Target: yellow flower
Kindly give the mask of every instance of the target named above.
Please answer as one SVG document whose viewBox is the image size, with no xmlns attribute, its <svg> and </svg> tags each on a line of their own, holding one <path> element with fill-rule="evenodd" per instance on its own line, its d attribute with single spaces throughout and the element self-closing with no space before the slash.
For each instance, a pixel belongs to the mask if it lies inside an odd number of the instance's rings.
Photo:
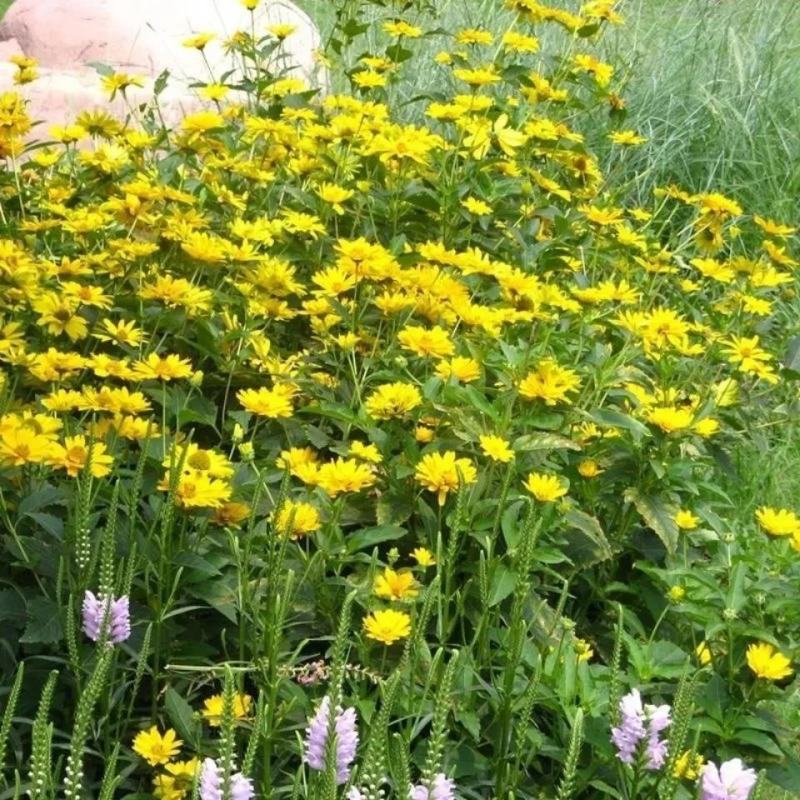
<svg viewBox="0 0 800 800">
<path fill-rule="evenodd" d="M 153 726 L 147 731 L 140 731 L 133 740 L 133 749 L 135 753 L 146 760 L 152 767 L 169 762 L 178 752 L 183 742 L 176 738 L 176 732 L 171 729 L 166 730 L 163 735 L 159 733 L 157 726 Z"/>
<path fill-rule="evenodd" d="M 201 51 L 206 47 L 209 42 L 216 38 L 214 33 L 200 33 L 184 40 L 183 39 L 182 45 L 187 48 L 194 49 Z"/>
<path fill-rule="evenodd" d="M 363 89 L 384 87 L 387 83 L 387 79 L 386 75 L 376 71 L 370 70 L 360 70 L 355 72 L 350 76 L 355 85 Z"/>
<path fill-rule="evenodd" d="M 357 440 L 351 442 L 349 448 L 350 454 L 354 457 L 373 464 L 379 464 L 383 460 L 380 452 L 375 444 L 366 444 Z"/>
<path fill-rule="evenodd" d="M 461 201 L 461 205 L 472 214 L 480 216 L 487 216 L 492 214 L 492 207 L 484 201 L 472 197 L 468 197 Z"/>
<path fill-rule="evenodd" d="M 110 474 L 113 458 L 106 453 L 106 448 L 103 443 L 95 441 L 89 444 L 81 434 L 73 437 L 65 437 L 64 446 L 56 444 L 47 462 L 53 466 L 64 469 L 70 477 L 76 477 L 81 474 L 88 463 L 91 476 L 99 478 Z"/>
<path fill-rule="evenodd" d="M 755 515 L 757 521 L 764 531 L 773 536 L 790 536 L 794 535 L 800 531 L 800 520 L 792 511 L 785 509 L 776 509 L 764 506 L 757 509 Z"/>
<path fill-rule="evenodd" d="M 283 535 L 289 535 L 290 539 L 295 539 L 318 530 L 320 523 L 319 513 L 315 507 L 309 503 L 287 500 L 275 517 L 275 524 L 277 531 Z"/>
<path fill-rule="evenodd" d="M 541 399 L 549 406 L 568 399 L 568 395 L 576 391 L 580 386 L 580 379 L 575 371 L 560 366 L 553 359 L 544 359 L 539 364 L 521 383 L 519 389 L 521 396 L 530 399 Z"/>
<path fill-rule="evenodd" d="M 597 477 L 604 472 L 596 460 L 590 459 L 583 459 L 578 465 L 577 470 L 582 477 L 589 479 Z"/>
<path fill-rule="evenodd" d="M 368 414 L 375 419 L 388 419 L 405 415 L 422 403 L 422 398 L 418 389 L 411 384 L 399 382 L 379 386 L 366 400 L 365 407 Z"/>
<path fill-rule="evenodd" d="M 285 384 L 279 384 L 272 389 L 265 388 L 240 390 L 237 394 L 237 398 L 244 408 L 254 414 L 271 419 L 288 418 L 292 416 L 293 412 L 292 398 L 295 393 L 293 388 Z"/>
<path fill-rule="evenodd" d="M 622 131 L 616 131 L 609 134 L 608 137 L 614 144 L 625 146 L 635 146 L 643 144 L 647 142 L 647 139 L 633 130 L 624 130 Z"/>
<path fill-rule="evenodd" d="M 287 38 L 297 30 L 297 26 L 290 23 L 278 23 L 267 26 L 267 31 L 281 41 L 285 40 Z M 254 0 L 245 0 L 248 2 L 254 2 Z"/>
<path fill-rule="evenodd" d="M 477 478 L 477 472 L 472 462 L 466 458 L 458 458 L 454 452 L 447 451 L 443 453 L 430 453 L 424 456 L 417 465 L 415 472 L 415 479 L 430 491 L 437 493 L 439 505 L 443 505 L 449 492 L 457 489 L 462 482 L 467 484 L 475 482 Z"/>
<path fill-rule="evenodd" d="M 480 365 L 473 358 L 456 356 L 451 359 L 444 359 L 438 362 L 435 369 L 436 375 L 445 381 L 453 378 L 459 382 L 468 383 L 479 379 L 481 375 Z"/>
<path fill-rule="evenodd" d="M 29 463 L 43 463 L 53 456 L 58 447 L 51 439 L 35 432 L 27 427 L 0 431 L 0 464 L 7 466 L 22 466 Z"/>
<path fill-rule="evenodd" d="M 568 490 L 568 486 L 556 475 L 543 473 L 531 473 L 528 477 L 524 487 L 540 502 L 553 502 L 566 494 Z"/>
<path fill-rule="evenodd" d="M 419 547 L 413 550 L 410 555 L 416 561 L 418 565 L 424 568 L 435 566 L 436 562 L 432 553 L 427 548 Z"/>
<path fill-rule="evenodd" d="M 409 615 L 403 612 L 388 609 L 374 612 L 364 619 L 364 629 L 367 637 L 386 645 L 390 645 L 408 636 L 411 630 L 411 620 Z"/>
<path fill-rule="evenodd" d="M 440 327 L 428 329 L 418 326 L 408 326 L 399 332 L 397 338 L 403 348 L 409 350 L 422 357 L 431 356 L 439 358 L 452 355 L 454 351 L 454 345 L 447 331 Z"/>
<path fill-rule="evenodd" d="M 330 183 L 321 183 L 317 190 L 317 194 L 323 202 L 330 204 L 335 213 L 340 215 L 344 213 L 344 208 L 342 204 L 354 196 L 355 191 Z"/>
<path fill-rule="evenodd" d="M 702 755 L 689 750 L 685 751 L 676 759 L 673 771 L 673 776 L 678 779 L 685 779 L 692 782 L 697 780 L 705 763 Z"/>
<path fill-rule="evenodd" d="M 482 451 L 490 458 L 495 461 L 506 463 L 510 461 L 514 458 L 514 452 L 507 440 L 502 437 L 494 435 L 481 435 L 479 440 Z"/>
<path fill-rule="evenodd" d="M 421 28 L 409 24 L 401 20 L 395 21 L 386 21 L 383 25 L 383 30 L 392 37 L 420 38 L 423 32 Z"/>
<path fill-rule="evenodd" d="M 376 578 L 373 589 L 375 595 L 382 598 L 393 600 L 404 600 L 416 597 L 419 592 L 416 581 L 412 573 L 408 572 L 397 572 L 387 566 L 381 575 Z"/>
<path fill-rule="evenodd" d="M 679 529 L 690 531 L 696 529 L 700 521 L 700 519 L 689 510 L 685 509 L 681 509 L 674 515 L 674 520 Z"/>
<path fill-rule="evenodd" d="M 751 671 L 759 678 L 774 681 L 782 680 L 793 673 L 790 659 L 778 651 L 770 643 L 754 643 L 749 646 L 746 653 L 747 664 Z"/>
<path fill-rule="evenodd" d="M 193 471 L 192 473 L 182 475 L 179 479 L 175 491 L 175 499 L 182 508 L 219 508 L 230 499 L 232 488 L 227 482 L 217 479 L 211 478 L 205 473 Z M 163 490 L 169 490 L 169 481 L 166 477 L 159 487 Z"/>
<path fill-rule="evenodd" d="M 588 662 L 594 656 L 594 651 L 590 643 L 583 639 L 579 638 L 575 640 L 573 647 L 577 656 L 577 660 L 579 663 L 584 662 Z"/>
<path fill-rule="evenodd" d="M 694 413 L 689 409 L 681 407 L 671 406 L 660 406 L 652 409 L 647 415 L 647 419 L 650 423 L 655 425 L 668 434 L 678 432 L 690 428 L 694 421 Z"/>
<path fill-rule="evenodd" d="M 193 135 L 199 135 L 206 132 L 223 127 L 225 123 L 224 117 L 216 111 L 206 110 L 193 113 L 184 117 L 181 123 L 181 129 L 188 134 Z"/>
<path fill-rule="evenodd" d="M 707 643 L 703 641 L 695 648 L 695 654 L 699 662 L 703 666 L 708 666 L 712 661 L 712 653 Z"/>
<path fill-rule="evenodd" d="M 224 710 L 224 699 L 222 694 L 218 694 L 204 699 L 204 706 L 201 712 L 202 717 L 213 727 L 219 727 L 221 723 Z M 240 693 L 234 696 L 233 711 L 233 715 L 236 720 L 243 720 L 250 714 L 252 706 L 253 698 L 249 695 Z"/>
<path fill-rule="evenodd" d="M 672 602 L 676 603 L 680 603 L 686 596 L 686 592 L 685 588 L 679 585 L 674 585 L 669 589 L 668 594 L 668 599 Z"/>
<path fill-rule="evenodd" d="M 146 380 L 153 379 L 166 381 L 191 377 L 193 371 L 191 364 L 187 359 L 180 358 L 178 355 L 172 354 L 162 357 L 155 353 L 151 353 L 146 359 L 137 362 L 132 366 L 138 380 Z"/>
<path fill-rule="evenodd" d="M 345 459 L 339 458 L 332 462 L 325 463 L 317 470 L 316 483 L 331 497 L 335 497 L 342 493 L 349 492 L 357 492 L 374 484 L 375 476 L 370 466 L 352 459 Z"/>
</svg>

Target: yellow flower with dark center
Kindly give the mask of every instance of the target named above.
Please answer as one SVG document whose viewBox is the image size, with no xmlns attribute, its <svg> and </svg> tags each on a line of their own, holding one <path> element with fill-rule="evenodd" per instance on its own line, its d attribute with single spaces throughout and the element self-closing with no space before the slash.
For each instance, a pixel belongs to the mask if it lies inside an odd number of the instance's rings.
<svg viewBox="0 0 800 800">
<path fill-rule="evenodd" d="M 78 477 L 88 465 L 88 471 L 94 477 L 104 477 L 110 473 L 114 458 L 107 454 L 105 444 L 97 441 L 89 443 L 83 435 L 79 435 L 71 437 L 66 437 L 63 445 L 54 445 L 48 463 L 56 467 L 65 469 L 70 477 Z"/>
<path fill-rule="evenodd" d="M 194 371 L 188 359 L 182 358 L 174 353 L 162 357 L 155 353 L 151 353 L 146 359 L 136 362 L 133 366 L 136 377 L 140 380 L 157 380 L 168 381 L 190 377 Z"/>
<path fill-rule="evenodd" d="M 49 460 L 58 449 L 58 448 L 49 437 L 38 434 L 29 429 L 23 428 L 1 430 L 0 435 L 0 463 L 6 466 L 23 466 L 30 463 L 43 463 Z"/>
<path fill-rule="evenodd" d="M 219 508 L 230 499 L 232 488 L 227 482 L 209 477 L 206 473 L 194 472 L 180 476 L 175 491 L 175 498 L 179 506 L 186 508 Z M 168 477 L 166 476 L 158 488 L 166 491 L 170 488 Z"/>
<path fill-rule="evenodd" d="M 205 699 L 201 715 L 208 723 L 211 727 L 219 727 L 221 723 L 224 712 L 224 698 L 222 694 L 217 694 Z M 234 696 L 233 709 L 233 715 L 235 720 L 241 720 L 245 719 L 250 715 L 253 703 L 253 699 L 249 694 L 238 693 Z"/>
<path fill-rule="evenodd" d="M 390 568 L 386 567 L 381 575 L 375 579 L 373 590 L 375 595 L 382 598 L 401 601 L 417 597 L 419 591 L 417 583 L 412 573 L 405 571 L 398 572 Z"/>
<path fill-rule="evenodd" d="M 525 487 L 534 497 L 538 502 L 553 502 L 567 494 L 568 486 L 557 475 L 544 473 L 538 473 L 534 472 L 529 475 L 525 483 Z"/>
<path fill-rule="evenodd" d="M 439 505 L 443 505 L 449 492 L 457 490 L 462 483 L 467 484 L 473 483 L 477 478 L 477 472 L 471 460 L 467 458 L 458 458 L 453 451 L 447 451 L 443 453 L 430 453 L 424 456 L 417 465 L 415 472 L 415 479 L 427 489 L 437 494 Z"/>
<path fill-rule="evenodd" d="M 233 528 L 239 527 L 242 522 L 250 516 L 251 512 L 250 506 L 245 503 L 237 502 L 227 502 L 216 508 L 211 520 L 212 524 Z"/>
<path fill-rule="evenodd" d="M 778 681 L 790 676 L 793 672 L 790 659 L 779 651 L 770 643 L 754 643 L 747 648 L 746 657 L 748 667 L 757 677 L 772 681 Z"/>
<path fill-rule="evenodd" d="M 149 730 L 139 732 L 133 740 L 133 749 L 135 753 L 146 760 L 152 767 L 169 762 L 178 752 L 183 742 L 176 737 L 176 733 L 173 729 L 169 729 L 162 735 L 159 731 L 157 726 L 152 726 Z"/>
<path fill-rule="evenodd" d="M 773 536 L 790 536 L 794 535 L 800 531 L 800 519 L 793 511 L 786 509 L 776 509 L 764 506 L 757 509 L 755 513 L 756 519 L 758 523 L 764 531 Z"/>
<path fill-rule="evenodd" d="M 411 631 L 411 619 L 409 615 L 403 612 L 388 609 L 374 612 L 366 617 L 363 622 L 366 637 L 385 644 L 390 645 L 408 636 Z"/>
<path fill-rule="evenodd" d="M 507 440 L 502 437 L 494 435 L 481 435 L 479 440 L 482 451 L 491 459 L 502 463 L 507 463 L 514 459 L 514 452 Z"/>
<path fill-rule="evenodd" d="M 182 45 L 188 48 L 203 51 L 208 44 L 216 37 L 214 33 L 199 33 L 182 41 Z"/>
<path fill-rule="evenodd" d="M 113 342 L 117 344 L 136 348 L 145 341 L 145 335 L 137 325 L 135 321 L 130 321 L 120 320 L 118 323 L 108 319 L 104 319 L 101 323 L 101 330 L 92 335 L 100 341 Z"/>
</svg>

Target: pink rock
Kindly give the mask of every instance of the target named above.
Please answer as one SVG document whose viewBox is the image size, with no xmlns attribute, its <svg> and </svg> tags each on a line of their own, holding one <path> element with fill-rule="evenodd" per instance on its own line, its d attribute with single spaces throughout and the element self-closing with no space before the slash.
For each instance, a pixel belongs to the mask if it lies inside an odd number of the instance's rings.
<svg viewBox="0 0 800 800">
<path fill-rule="evenodd" d="M 230 67 L 230 60 L 224 53 L 220 42 L 238 30 L 250 31 L 252 15 L 236 0 L 68 0 L 15 0 L 0 25 L 0 40 L 16 38 L 25 54 L 36 58 L 43 67 L 73 70 L 98 61 L 119 70 L 155 76 L 167 69 L 178 78 L 207 78 L 206 66 L 197 52 L 182 46 L 182 41 L 194 33 L 215 33 L 219 38 L 207 46 L 205 55 L 217 77 Z M 255 14 L 256 34 L 266 34 L 266 26 L 276 22 L 287 22 L 297 26 L 297 30 L 285 43 L 290 60 L 307 79 L 312 80 L 317 72 L 312 53 L 320 46 L 319 34 L 309 17 L 290 2 L 280 0 L 261 3 Z"/>
<path fill-rule="evenodd" d="M 0 26 L 0 91 L 17 90 L 28 100 L 31 117 L 44 123 L 33 131 L 33 138 L 42 138 L 50 125 L 70 122 L 80 111 L 101 107 L 123 119 L 129 110 L 121 97 L 109 102 L 93 64 L 104 64 L 118 71 L 144 76 L 148 81 L 143 89 L 130 88 L 126 94 L 134 105 L 147 102 L 152 96 L 153 79 L 167 69 L 170 74 L 168 86 L 159 99 L 166 120 L 173 124 L 200 105 L 196 92 L 188 87 L 191 82 L 210 81 L 208 67 L 197 50 L 184 47 L 182 42 L 195 33 L 215 33 L 217 38 L 206 46 L 204 53 L 216 80 L 233 67 L 221 43 L 237 30 L 251 30 L 251 14 L 236 0 L 20 0 L 15 0 Z M 304 78 L 311 86 L 324 85 L 327 78 L 314 61 L 314 52 L 320 47 L 320 35 L 308 16 L 286 0 L 265 0 L 255 14 L 255 34 L 266 35 L 268 25 L 276 23 L 294 24 L 297 30 L 284 42 L 282 65 L 292 75 Z M 25 54 L 38 60 L 39 79 L 19 88 L 12 83 L 16 68 L 6 62 L 14 54 Z"/>
</svg>

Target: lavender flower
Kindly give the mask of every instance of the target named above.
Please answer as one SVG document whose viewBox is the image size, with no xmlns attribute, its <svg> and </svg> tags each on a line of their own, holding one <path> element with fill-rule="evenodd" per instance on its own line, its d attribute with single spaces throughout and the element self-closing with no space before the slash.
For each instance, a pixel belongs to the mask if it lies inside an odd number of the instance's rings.
<svg viewBox="0 0 800 800">
<path fill-rule="evenodd" d="M 634 763 L 640 745 L 646 738 L 647 742 L 646 754 L 647 758 L 646 767 L 651 770 L 657 770 L 662 767 L 666 758 L 666 743 L 661 740 L 660 733 L 671 724 L 671 714 L 670 707 L 666 705 L 656 706 L 649 705 L 643 706 L 639 691 L 635 689 L 621 699 L 619 708 L 621 717 L 619 726 L 612 728 L 612 740 L 618 751 L 618 757 L 623 763 L 630 764 Z"/>
<path fill-rule="evenodd" d="M 430 789 L 423 784 L 409 787 L 409 800 L 455 800 L 455 783 L 443 773 L 439 773 L 435 775 L 430 784 Z"/>
<path fill-rule="evenodd" d="M 757 780 L 757 776 L 754 770 L 746 768 L 741 759 L 732 759 L 721 764 L 719 768 L 713 762 L 709 762 L 703 767 L 701 780 L 702 794 L 702 800 L 748 800 L 752 790 Z"/>
<path fill-rule="evenodd" d="M 104 623 L 107 616 L 107 641 L 112 644 L 118 644 L 128 639 L 131 633 L 129 603 L 129 598 L 124 595 L 116 600 L 112 597 L 106 598 L 100 593 L 97 597 L 88 589 L 85 593 L 82 610 L 84 632 L 91 640 L 97 642 L 100 638 Z"/>
<path fill-rule="evenodd" d="M 199 792 L 201 800 L 222 800 L 223 790 L 222 770 L 215 760 L 207 757 L 203 762 L 200 773 L 199 784 Z M 230 776 L 230 794 L 231 800 L 251 800 L 254 796 L 254 791 L 251 780 L 247 778 L 241 773 L 236 773 Z"/>
<path fill-rule="evenodd" d="M 356 726 L 356 713 L 353 707 L 345 710 L 337 709 L 334 723 L 336 752 L 336 781 L 340 785 L 346 782 L 350 774 L 350 766 L 354 760 L 359 739 Z M 330 698 L 326 696 L 320 704 L 314 717 L 310 719 L 307 729 L 304 760 L 312 769 L 321 770 L 326 769 L 325 760 L 330 722 Z"/>
</svg>

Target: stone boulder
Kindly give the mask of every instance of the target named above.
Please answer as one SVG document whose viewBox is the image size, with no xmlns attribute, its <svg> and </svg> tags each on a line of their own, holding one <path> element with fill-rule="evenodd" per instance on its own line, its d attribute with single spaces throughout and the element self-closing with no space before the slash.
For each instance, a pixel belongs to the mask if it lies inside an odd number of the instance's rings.
<svg viewBox="0 0 800 800">
<path fill-rule="evenodd" d="M 183 41 L 196 33 L 213 33 L 217 36 L 203 51 L 215 79 L 219 78 L 233 66 L 221 43 L 237 30 L 251 30 L 251 14 L 236 0 L 28 0 L 15 0 L 0 26 L 0 91 L 19 90 L 29 101 L 32 118 L 51 124 L 62 124 L 86 108 L 104 107 L 121 117 L 127 112 L 121 98 L 109 103 L 93 64 L 102 64 L 122 72 L 144 76 L 149 82 L 143 90 L 129 90 L 132 102 L 144 102 L 150 96 L 153 79 L 167 69 L 171 79 L 161 101 L 171 123 L 198 106 L 197 96 L 188 83 L 210 79 L 208 68 L 198 51 L 183 46 Z M 320 34 L 308 16 L 287 0 L 262 0 L 255 14 L 255 32 L 264 36 L 268 24 L 285 23 L 296 25 L 296 31 L 283 43 L 283 68 L 315 87 L 325 83 L 325 76 L 319 70 L 313 55 L 320 45 Z M 40 78 L 20 88 L 13 85 L 14 68 L 6 60 L 17 52 L 38 59 Z"/>
</svg>

